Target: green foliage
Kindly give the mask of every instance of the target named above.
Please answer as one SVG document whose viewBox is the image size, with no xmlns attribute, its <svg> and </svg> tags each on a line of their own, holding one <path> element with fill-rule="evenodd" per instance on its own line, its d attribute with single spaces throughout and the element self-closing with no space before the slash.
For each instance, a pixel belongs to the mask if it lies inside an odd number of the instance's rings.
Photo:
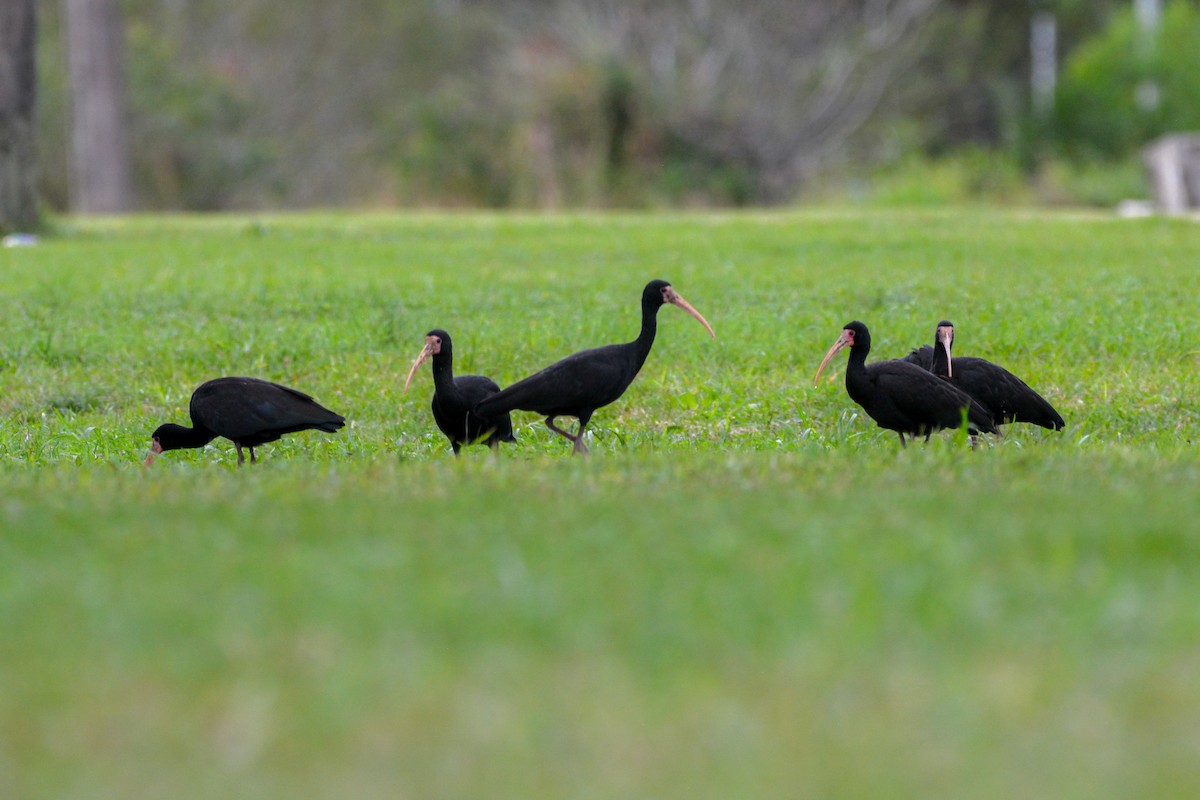
<svg viewBox="0 0 1200 800">
<path fill-rule="evenodd" d="M 1115 15 L 1106 33 L 1083 46 L 1065 64 L 1057 98 L 1057 134 L 1062 150 L 1073 157 L 1116 158 L 1130 154 L 1154 138 L 1167 132 L 1200 129 L 1200 57 L 1200 11 L 1191 2 L 1176 0 L 1166 6 L 1157 41 L 1143 42 L 1130 9 Z M 1156 86 L 1159 100 L 1155 103 L 1138 100 Z"/>
<path fill-rule="evenodd" d="M 251 182 L 272 158 L 270 144 L 247 133 L 246 126 L 251 104 L 245 93 L 239 92 L 232 78 L 218 70 L 179 72 L 171 68 L 181 58 L 169 42 L 146 25 L 128 25 L 130 54 L 127 73 L 130 93 L 141 113 L 132 114 L 131 145 L 135 153 L 136 177 L 139 198 L 146 207 L 160 209 L 216 210 L 233 206 L 240 182 Z"/>
<path fill-rule="evenodd" d="M 478 114 L 482 92 L 457 83 L 421 104 L 415 115 L 415 123 L 400 144 L 397 154 L 397 178 L 403 202 L 413 205 L 469 206 L 504 207 L 512 204 L 517 165 L 511 162 L 511 148 L 496 146 L 511 136 L 511 121 L 499 114 Z"/>
<path fill-rule="evenodd" d="M 869 175 L 889 204 L 909 195 L 922 205 L 948 198 L 1109 203 L 1129 185 L 1128 154 L 1161 130 L 1197 127 L 1197 13 L 1194 2 L 1169 5 L 1158 49 L 1138 57 L 1128 0 L 1047 0 L 1036 4 L 971 0 L 942 4 L 887 52 L 912 52 L 877 76 L 902 75 L 878 104 L 820 97 L 804 103 L 802 93 L 815 87 L 852 86 L 860 80 L 836 78 L 843 66 L 865 59 L 845 76 L 867 76 L 874 62 L 863 53 L 863 4 L 845 0 L 800 8 L 781 0 L 753 4 L 750 12 L 722 3 L 701 15 L 694 3 L 570 3 L 366 0 L 339 8 L 314 0 L 244 2 L 125 0 L 130 118 L 140 207 L 193 209 L 351 205 L 632 208 L 734 206 L 785 199 L 855 176 Z M 39 156 L 43 195 L 53 209 L 68 206 L 67 134 L 69 123 L 59 3 L 39 7 Z M 1057 15 L 1060 51 L 1067 56 L 1058 121 L 1030 121 L 1027 92 L 1029 17 L 1042 9 Z M 1137 112 L 1133 99 L 1139 82 L 1155 78 L 1164 102 L 1152 113 Z M 1042 168 L 1052 139 L 1070 165 Z M 828 133 L 874 108 L 862 130 Z M 928 185 L 919 171 L 923 157 L 936 159 Z M 838 111 L 822 121 L 804 115 L 820 107 Z M 1019 158 L 1024 172 L 1010 173 L 1010 157 Z M 992 166 L 984 149 L 1002 150 Z"/>
<path fill-rule="evenodd" d="M 933 160 L 912 155 L 870 176 L 867 199 L 883 205 L 912 207 L 952 206 L 964 203 L 1028 203 L 1032 198 L 1028 182 L 1019 164 L 1004 151 L 967 147 Z"/>
<path fill-rule="evenodd" d="M 1147 195 L 1145 170 L 1140 157 L 1132 155 L 1118 160 L 1080 160 L 1065 158 L 1045 158 L 1040 165 L 1033 185 L 1039 200 L 1049 204 L 1081 205 L 1113 209 L 1123 200 L 1143 198 Z"/>
<path fill-rule="evenodd" d="M 395 151 L 400 201 L 412 205 L 432 204 L 453 206 L 638 207 L 705 205 L 745 205 L 754 198 L 756 179 L 751 171 L 686 142 L 670 132 L 665 119 L 646 98 L 645 89 L 633 70 L 610 59 L 564 59 L 549 66 L 537 60 L 534 69 L 479 82 L 445 81 L 415 106 L 415 123 L 404 127 Z M 508 102 L 497 101 L 506 90 L 507 85 Z"/>
</svg>

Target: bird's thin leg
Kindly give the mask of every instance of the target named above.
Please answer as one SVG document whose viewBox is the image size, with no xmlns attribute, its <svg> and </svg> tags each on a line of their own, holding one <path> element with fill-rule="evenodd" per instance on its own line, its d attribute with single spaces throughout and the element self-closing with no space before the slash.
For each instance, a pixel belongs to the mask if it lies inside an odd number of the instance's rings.
<svg viewBox="0 0 1200 800">
<path fill-rule="evenodd" d="M 585 456 L 590 455 L 590 452 L 584 440 L 584 431 L 586 423 L 581 423 L 577 435 L 575 438 L 573 453 Z"/>
<path fill-rule="evenodd" d="M 242 447 L 241 445 L 235 442 L 235 446 L 237 454 L 237 463 L 238 467 L 242 466 L 244 462 L 244 457 Z"/>
<path fill-rule="evenodd" d="M 452 441 L 451 443 L 453 451 L 454 456 L 458 457 L 461 449 L 461 444 L 456 441 Z"/>
<path fill-rule="evenodd" d="M 903 433 L 898 431 L 898 435 L 902 446 L 902 449 L 906 449 L 906 441 Z"/>
<path fill-rule="evenodd" d="M 252 464 L 256 463 L 256 456 L 255 452 L 254 447 L 249 447 L 250 457 L 250 461 Z"/>
<path fill-rule="evenodd" d="M 584 431 L 587 422 L 582 419 L 577 434 L 573 435 L 553 423 L 557 416 L 546 418 L 545 424 L 552 430 L 564 437 L 573 442 L 573 452 L 578 454 L 589 455 L 589 451 L 583 439 Z"/>
<path fill-rule="evenodd" d="M 554 424 L 554 420 L 558 418 L 556 416 L 552 416 L 545 419 L 545 424 L 553 431 L 566 438 L 574 443 L 577 442 L 577 437 Z"/>
<path fill-rule="evenodd" d="M 584 411 L 579 417 L 579 424 L 577 434 L 575 438 L 574 453 L 586 456 L 590 455 L 590 451 L 586 444 L 584 435 L 592 413 L 591 411 Z"/>
<path fill-rule="evenodd" d="M 978 445 L 978 435 L 974 433 L 969 434 L 969 439 L 970 447 L 972 451 L 976 450 Z"/>
</svg>

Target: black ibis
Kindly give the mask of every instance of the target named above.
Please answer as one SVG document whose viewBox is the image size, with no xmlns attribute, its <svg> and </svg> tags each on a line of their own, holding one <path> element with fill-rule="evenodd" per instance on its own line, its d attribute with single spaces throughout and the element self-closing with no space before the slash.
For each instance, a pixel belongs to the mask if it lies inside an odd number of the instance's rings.
<svg viewBox="0 0 1200 800">
<path fill-rule="evenodd" d="M 344 417 L 320 405 L 303 392 L 268 381 L 249 377 L 222 377 L 202 383 L 192 394 L 189 407 L 192 428 L 170 423 L 162 425 L 153 432 L 151 446 L 144 463 L 148 467 L 157 454 L 173 449 L 202 447 L 220 435 L 231 440 L 236 447 L 239 467 L 244 463 L 243 447 L 249 448 L 251 464 L 256 462 L 254 448 L 279 439 L 284 434 L 311 429 L 333 433 L 344 427 Z"/>
<path fill-rule="evenodd" d="M 551 430 L 573 442 L 573 452 L 586 455 L 588 451 L 584 438 L 585 430 L 595 410 L 617 400 L 636 377 L 651 350 L 656 334 L 656 319 L 659 308 L 668 303 L 679 307 L 699 321 L 714 339 L 715 333 L 705 318 L 676 292 L 668 281 L 652 280 L 644 287 L 641 300 L 641 327 L 639 335 L 631 342 L 600 347 L 575 353 L 479 402 L 474 408 L 477 415 L 491 417 L 517 409 L 535 412 L 545 416 L 545 423 Z M 574 416 L 580 423 L 574 436 L 554 423 L 558 416 Z"/>
<path fill-rule="evenodd" d="M 936 327 L 933 346 L 926 345 L 915 349 L 904 359 L 920 366 L 968 393 L 986 409 L 995 425 L 1017 422 L 1029 423 L 1053 430 L 1060 430 L 1065 427 L 1065 422 L 1051 404 L 1018 377 L 1003 367 L 981 358 L 969 357 L 952 357 L 954 324 L 943 319 Z"/>
<path fill-rule="evenodd" d="M 814 388 L 824 368 L 837 352 L 848 345 L 851 349 L 845 376 L 845 383 L 848 394 L 880 427 L 898 433 L 902 447 L 906 446 L 905 433 L 913 436 L 924 435 L 926 442 L 934 430 L 960 428 L 965 410 L 969 431 L 999 433 L 984 408 L 967 394 L 916 365 L 900 360 L 881 361 L 866 365 L 866 359 L 871 347 L 870 333 L 866 325 L 859 321 L 852 321 L 845 326 L 840 336 L 824 357 L 814 378 Z"/>
<path fill-rule="evenodd" d="M 413 364 L 406 378 L 404 390 L 406 394 L 413 376 L 423 362 L 431 358 L 435 390 L 432 400 L 432 411 L 437 426 L 448 438 L 456 457 L 464 444 L 484 443 L 497 452 L 500 442 L 515 442 L 510 415 L 506 412 L 490 417 L 477 417 L 472 410 L 479 401 L 500 391 L 500 387 L 490 378 L 478 375 L 454 376 L 452 342 L 449 334 L 443 329 L 433 329 L 427 334 L 424 347 Z"/>
</svg>

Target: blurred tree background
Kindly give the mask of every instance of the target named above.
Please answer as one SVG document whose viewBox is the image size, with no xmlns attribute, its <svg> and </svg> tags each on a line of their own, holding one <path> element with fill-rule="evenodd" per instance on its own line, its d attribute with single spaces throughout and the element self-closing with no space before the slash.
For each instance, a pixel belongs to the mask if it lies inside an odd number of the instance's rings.
<svg viewBox="0 0 1200 800">
<path fill-rule="evenodd" d="M 126 105 L 136 208 L 197 210 L 339 206 L 605 207 L 738 206 L 851 194 L 898 202 L 993 200 L 1109 203 L 1143 192 L 1137 149 L 1160 132 L 1200 126 L 1200 22 L 1194 0 L 1167 1 L 1160 37 L 1140 44 L 1130 0 L 391 0 L 332 3 L 320 0 L 118 0 L 125 36 Z M 43 195 L 54 209 L 69 206 L 69 88 L 61 1 L 38 0 L 40 175 Z M 1039 11 L 1054 14 L 1060 64 L 1057 100 L 1051 113 L 1035 114 L 1030 99 L 1030 27 Z M 1159 94 L 1155 103 L 1137 99 L 1149 84 Z"/>
</svg>

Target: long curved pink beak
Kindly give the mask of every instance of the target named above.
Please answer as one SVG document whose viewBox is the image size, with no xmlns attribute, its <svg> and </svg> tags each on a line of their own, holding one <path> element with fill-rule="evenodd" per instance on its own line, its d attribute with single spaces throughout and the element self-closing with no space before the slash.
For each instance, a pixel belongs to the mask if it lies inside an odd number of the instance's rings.
<svg viewBox="0 0 1200 800">
<path fill-rule="evenodd" d="M 680 308 L 692 316 L 702 324 L 709 333 L 711 338 L 715 339 L 715 333 L 713 329 L 706 319 L 689 303 L 676 292 L 672 287 L 668 287 L 664 298 L 670 303 Z"/>
<path fill-rule="evenodd" d="M 143 467 L 146 468 L 150 467 L 156 455 L 163 452 L 161 445 L 157 439 L 153 439 L 150 447 L 143 463 Z"/>
<path fill-rule="evenodd" d="M 843 330 L 843 332 L 828 351 L 821 362 L 814 378 L 813 384 L 814 388 L 817 386 L 822 371 L 836 353 L 851 343 L 851 339 L 847 330 Z"/>
<path fill-rule="evenodd" d="M 406 377 L 404 388 L 404 393 L 407 393 L 409 386 L 414 375 L 418 368 L 433 354 L 434 348 L 433 337 L 427 337 L 425 345 L 411 367 Z"/>
<path fill-rule="evenodd" d="M 938 326 L 937 335 L 939 345 L 943 347 L 946 353 L 947 363 L 948 377 L 952 377 L 952 358 L 951 353 L 953 334 L 953 328 L 949 326 Z"/>
</svg>

